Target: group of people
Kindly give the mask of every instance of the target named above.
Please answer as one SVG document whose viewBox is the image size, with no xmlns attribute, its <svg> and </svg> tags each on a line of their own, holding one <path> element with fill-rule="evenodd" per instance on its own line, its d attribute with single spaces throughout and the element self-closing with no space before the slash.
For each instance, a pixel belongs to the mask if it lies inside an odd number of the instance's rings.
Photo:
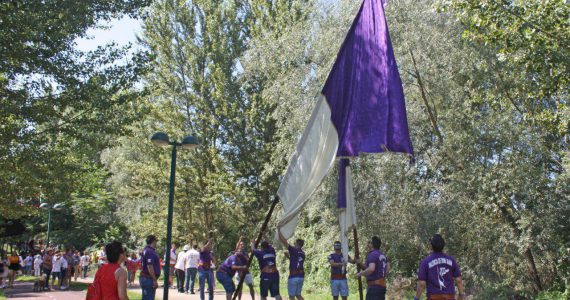
<svg viewBox="0 0 570 300">
<path fill-rule="evenodd" d="M 79 277 L 86 278 L 88 273 L 89 267 L 91 263 L 91 258 L 88 252 L 84 251 L 82 255 L 79 251 L 70 250 L 64 251 L 57 251 L 52 248 L 48 248 L 42 256 L 38 254 L 34 262 L 34 275 L 39 276 L 43 273 L 45 276 L 44 290 L 57 289 L 66 290 L 69 286 L 73 277 L 76 282 Z M 55 284 L 56 279 L 58 282 L 57 288 Z M 50 277 L 51 279 L 51 286 L 50 283 Z"/>
<path fill-rule="evenodd" d="M 177 279 L 177 288 L 180 293 L 195 293 L 194 288 L 195 278 L 198 274 L 200 299 L 205 300 L 206 284 L 208 288 L 208 299 L 214 300 L 214 278 L 223 286 L 227 300 L 231 299 L 236 289 L 235 281 L 243 277 L 244 282 L 249 288 L 252 299 L 255 299 L 253 280 L 248 268 L 248 255 L 245 248 L 245 244 L 240 237 L 233 252 L 216 268 L 212 249 L 213 243 L 211 239 L 205 242 L 202 247 L 185 245 L 181 253 L 176 253 L 176 246 L 172 247 L 170 263 Z M 380 249 L 382 243 L 380 237 L 374 236 L 367 243 L 368 252 L 365 260 L 344 258 L 342 251 L 341 243 L 337 241 L 333 243 L 333 252 L 327 257 L 330 268 L 330 281 L 331 293 L 334 300 L 346 300 L 349 294 L 347 264 L 356 264 L 361 271 L 354 274 L 355 278 L 363 277 L 367 283 L 366 300 L 384 300 L 386 293 L 386 277 L 390 269 L 388 258 Z M 421 261 L 418 273 L 418 283 L 414 299 L 418 300 L 426 290 L 428 300 L 464 300 L 464 291 L 460 269 L 455 259 L 443 252 L 445 241 L 441 235 L 437 234 L 430 239 L 432 253 Z M 120 266 L 130 260 L 134 260 L 136 256 L 128 257 L 121 243 L 115 241 L 105 247 L 107 263 L 100 267 L 95 276 L 94 285 L 99 287 L 99 292 L 107 299 L 128 299 L 126 289 L 131 276 Z M 261 299 L 265 300 L 269 295 L 277 300 L 281 300 L 279 285 L 279 272 L 276 265 L 276 250 L 266 238 L 258 248 L 252 241 L 251 246 L 253 256 L 257 259 L 260 270 L 259 286 Z M 146 246 L 141 254 L 139 279 L 143 300 L 154 299 L 163 263 L 156 251 L 157 239 L 153 234 L 146 238 Z M 289 299 L 303 300 L 302 292 L 305 274 L 304 268 L 305 256 L 303 239 L 297 239 L 292 246 L 281 234 L 279 240 L 287 249 L 285 256 L 289 261 L 289 273 L 287 287 Z M 455 285 L 459 292 L 456 298 Z"/>
<path fill-rule="evenodd" d="M 37 276 L 41 276 L 45 273 L 45 284 L 44 289 L 50 290 L 49 281 L 51 277 L 51 289 L 55 289 L 55 281 L 58 281 L 57 288 L 63 290 L 68 288 L 73 277 L 77 282 L 77 278 L 83 273 L 82 277 L 86 277 L 90 261 L 89 255 L 85 252 L 82 256 L 79 251 L 72 250 L 62 251 L 55 251 L 51 248 L 46 250 L 33 252 L 20 253 L 24 255 L 19 255 L 17 251 L 13 251 L 5 260 L 0 261 L 0 284 L 0 288 L 12 288 L 16 277 L 20 273 L 24 275 Z M 8 281 L 6 286 L 3 281 L 4 277 L 1 275 L 7 273 Z"/>
</svg>

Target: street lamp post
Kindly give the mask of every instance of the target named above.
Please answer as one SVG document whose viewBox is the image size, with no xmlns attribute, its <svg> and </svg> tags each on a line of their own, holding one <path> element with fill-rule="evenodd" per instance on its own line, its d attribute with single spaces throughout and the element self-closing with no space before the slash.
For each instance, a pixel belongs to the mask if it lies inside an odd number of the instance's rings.
<svg viewBox="0 0 570 300">
<path fill-rule="evenodd" d="M 192 136 L 188 136 L 183 139 L 181 143 L 174 141 L 170 141 L 168 135 L 163 132 L 157 132 L 151 137 L 151 141 L 157 146 L 162 147 L 172 145 L 171 171 L 170 173 L 169 196 L 168 208 L 167 227 L 167 240 L 165 260 L 165 271 L 163 300 L 168 300 L 170 264 L 170 253 L 172 238 L 172 229 L 173 209 L 175 182 L 175 173 L 176 165 L 177 147 L 181 147 L 184 149 L 192 150 L 198 146 L 198 140 Z"/>
<path fill-rule="evenodd" d="M 46 248 L 49 248 L 50 235 L 51 219 L 51 214 L 52 210 L 60 210 L 64 208 L 64 206 L 62 203 L 58 203 L 54 205 L 48 205 L 50 204 L 43 202 L 40 206 L 40 208 L 49 210 L 48 211 L 48 224 L 47 235 Z"/>
</svg>

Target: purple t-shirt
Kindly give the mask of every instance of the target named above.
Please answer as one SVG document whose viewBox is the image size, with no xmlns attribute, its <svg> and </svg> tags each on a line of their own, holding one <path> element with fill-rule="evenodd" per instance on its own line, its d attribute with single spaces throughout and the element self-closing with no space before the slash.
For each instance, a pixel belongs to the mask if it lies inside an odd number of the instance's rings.
<svg viewBox="0 0 570 300">
<path fill-rule="evenodd" d="M 152 265 L 156 277 L 157 279 L 160 275 L 161 271 L 160 264 L 160 260 L 158 256 L 155 251 L 155 249 L 149 246 L 148 246 L 144 248 L 142 256 L 142 269 L 141 274 L 150 277 L 147 266 Z"/>
<path fill-rule="evenodd" d="M 241 260 L 236 256 L 238 255 L 231 255 L 220 265 L 219 270 L 221 270 L 228 274 L 232 278 L 236 272 L 236 271 L 232 269 L 232 266 L 244 266 L 244 264 L 242 264 L 242 260 Z"/>
<path fill-rule="evenodd" d="M 261 271 L 266 267 L 272 267 L 276 268 L 276 254 L 275 250 L 271 245 L 267 249 L 263 250 L 254 250 L 253 253 L 258 260 Z M 261 272 L 261 279 L 271 279 L 276 280 L 279 278 L 279 274 L 277 270 L 271 273 Z"/>
<path fill-rule="evenodd" d="M 305 254 L 303 250 L 301 248 L 297 248 L 289 245 L 288 249 L 289 253 L 289 261 L 290 259 L 289 269 L 290 273 L 289 278 L 297 277 L 302 278 L 304 277 L 304 266 L 303 266 L 305 258 Z"/>
<path fill-rule="evenodd" d="M 370 274 L 366 276 L 366 281 L 372 281 L 380 279 L 385 277 L 386 268 L 387 264 L 387 258 L 380 250 L 374 249 L 368 253 L 366 260 L 366 264 L 365 265 L 367 269 L 371 263 L 375 263 L 375 270 Z M 381 288 L 380 286 L 374 285 L 367 288 Z"/>
<path fill-rule="evenodd" d="M 346 271 L 345 269 L 344 271 L 342 266 L 331 266 L 331 278 L 335 276 L 337 276 L 346 275 Z M 337 252 L 333 253 L 328 256 L 328 260 L 329 262 L 331 261 L 335 263 L 342 263 L 343 261 L 343 257 L 342 253 L 338 254 L 336 253 Z"/>
<path fill-rule="evenodd" d="M 210 270 L 211 268 L 212 259 L 211 255 L 211 251 L 207 250 L 209 251 L 200 251 L 199 256 L 198 270 L 201 271 Z"/>
<path fill-rule="evenodd" d="M 428 297 L 433 294 L 455 294 L 454 278 L 461 277 L 461 272 L 459 267 L 454 258 L 444 253 L 439 252 L 434 252 L 423 260 L 420 264 L 418 272 L 418 280 L 427 282 L 427 293 Z"/>
<path fill-rule="evenodd" d="M 236 252 L 236 259 L 240 261 L 240 265 L 242 266 L 246 266 L 249 259 L 248 260 L 248 255 L 246 251 L 242 251 L 244 252 Z M 249 274 L 249 271 L 245 271 L 245 274 Z"/>
</svg>

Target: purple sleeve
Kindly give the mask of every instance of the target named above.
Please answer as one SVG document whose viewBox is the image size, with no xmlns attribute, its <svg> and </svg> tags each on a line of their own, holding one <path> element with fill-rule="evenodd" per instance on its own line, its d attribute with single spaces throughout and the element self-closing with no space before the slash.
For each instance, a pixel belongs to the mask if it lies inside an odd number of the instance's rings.
<svg viewBox="0 0 570 300">
<path fill-rule="evenodd" d="M 426 260 L 423 260 L 420 264 L 420 266 L 418 272 L 418 280 L 425 281 L 427 281 L 428 275 L 428 271 L 427 264 Z"/>
<path fill-rule="evenodd" d="M 291 246 L 291 245 L 288 246 L 288 250 L 290 254 L 291 255 L 295 255 L 297 254 L 297 250 L 296 248 Z"/>
<path fill-rule="evenodd" d="M 460 268 L 456 261 L 454 259 L 453 261 L 453 277 L 456 278 L 461 277 L 461 273 Z"/>
</svg>

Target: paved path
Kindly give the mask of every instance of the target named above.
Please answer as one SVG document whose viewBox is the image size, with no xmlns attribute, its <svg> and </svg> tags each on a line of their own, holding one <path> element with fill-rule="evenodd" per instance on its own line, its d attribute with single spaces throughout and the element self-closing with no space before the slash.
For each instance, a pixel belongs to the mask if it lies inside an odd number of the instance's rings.
<svg viewBox="0 0 570 300">
<path fill-rule="evenodd" d="M 22 282 L 16 281 L 13 288 L 3 290 L 8 299 L 12 298 L 24 300 L 26 299 L 45 300 L 78 300 L 85 299 L 86 291 L 61 291 L 55 290 L 43 292 L 33 292 L 33 282 Z M 188 294 L 178 293 L 176 289 L 169 289 L 169 300 L 199 300 L 199 295 L 197 294 L 192 295 Z M 225 294 L 223 290 L 216 290 L 214 294 L 214 300 L 225 300 Z M 247 287 L 246 286 L 243 295 L 242 300 L 252 300 Z M 163 299 L 163 288 L 158 288 L 156 294 L 156 299 Z M 128 290 L 139 293 L 141 293 L 141 291 L 137 284 Z M 83 282 L 88 283 L 93 282 L 91 278 L 84 280 L 80 279 L 79 282 Z M 260 299 L 258 295 L 256 295 L 256 299 Z M 206 292 L 206 300 L 208 296 Z"/>
<path fill-rule="evenodd" d="M 53 300 L 76 300 L 85 299 L 85 291 L 60 291 L 38 292 L 33 292 L 33 282 L 20 282 L 16 281 L 13 288 L 5 289 L 4 292 L 6 297 L 10 299 L 13 298 L 18 299 Z"/>
</svg>

